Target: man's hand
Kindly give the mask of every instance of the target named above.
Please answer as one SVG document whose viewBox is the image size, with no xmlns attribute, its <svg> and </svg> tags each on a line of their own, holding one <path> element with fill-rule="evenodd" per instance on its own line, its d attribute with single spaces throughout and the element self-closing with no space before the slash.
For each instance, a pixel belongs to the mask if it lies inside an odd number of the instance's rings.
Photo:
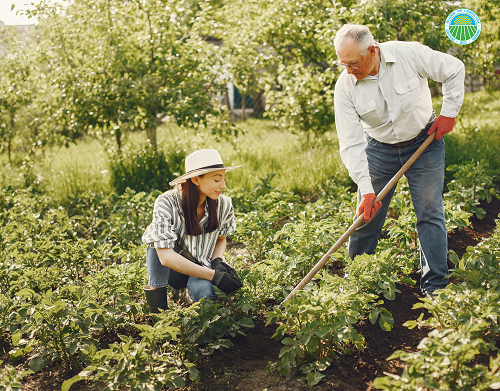
<svg viewBox="0 0 500 391">
<path fill-rule="evenodd" d="M 431 135 L 435 130 L 436 132 L 435 140 L 440 140 L 444 134 L 451 132 L 454 126 L 455 122 L 455 118 L 451 118 L 439 115 L 436 119 L 431 127 L 428 132 L 428 135 Z"/>
<path fill-rule="evenodd" d="M 373 203 L 376 197 L 374 193 L 369 193 L 364 195 L 358 208 L 358 216 L 364 213 L 363 221 L 366 222 L 370 221 L 371 219 L 379 209 L 382 205 L 381 201 L 374 205 Z"/>
</svg>

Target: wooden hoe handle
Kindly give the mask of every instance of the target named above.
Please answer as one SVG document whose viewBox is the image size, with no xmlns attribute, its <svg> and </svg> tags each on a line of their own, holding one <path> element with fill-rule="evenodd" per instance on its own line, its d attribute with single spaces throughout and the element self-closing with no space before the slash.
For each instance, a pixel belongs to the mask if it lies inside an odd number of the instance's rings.
<svg viewBox="0 0 500 391">
<path fill-rule="evenodd" d="M 303 289 L 318 272 L 328 261 L 331 255 L 336 252 L 362 223 L 363 221 L 363 214 L 361 214 L 341 237 L 311 270 L 299 283 L 282 302 L 279 307 L 282 308 L 284 303 L 288 301 L 292 298 L 296 291 Z M 411 166 L 430 144 L 434 140 L 436 132 L 429 135 L 425 141 L 387 184 L 377 196 L 373 203 L 375 204 L 382 200 L 386 196 L 390 189 L 396 185 L 398 181 Z"/>
</svg>

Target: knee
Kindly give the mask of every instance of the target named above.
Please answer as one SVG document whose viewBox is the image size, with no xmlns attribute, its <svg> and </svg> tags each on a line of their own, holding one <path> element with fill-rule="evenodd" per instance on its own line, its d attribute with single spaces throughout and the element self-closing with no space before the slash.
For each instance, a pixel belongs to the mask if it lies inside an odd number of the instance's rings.
<svg viewBox="0 0 500 391">
<path fill-rule="evenodd" d="M 188 289 L 189 295 L 195 303 L 203 298 L 216 301 L 217 297 L 214 291 L 212 283 L 210 281 L 201 279 L 197 279 L 197 280 L 190 284 L 188 284 Z"/>
</svg>

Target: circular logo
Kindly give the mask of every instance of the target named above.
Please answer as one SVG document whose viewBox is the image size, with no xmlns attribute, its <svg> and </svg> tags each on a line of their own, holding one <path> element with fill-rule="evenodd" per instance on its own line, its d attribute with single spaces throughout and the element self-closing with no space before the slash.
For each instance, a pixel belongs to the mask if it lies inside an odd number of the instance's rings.
<svg viewBox="0 0 500 391">
<path fill-rule="evenodd" d="M 471 10 L 462 8 L 454 11 L 447 17 L 445 25 L 445 31 L 450 40 L 459 45 L 466 45 L 475 41 L 478 37 L 481 31 L 481 23 L 479 17 Z"/>
</svg>

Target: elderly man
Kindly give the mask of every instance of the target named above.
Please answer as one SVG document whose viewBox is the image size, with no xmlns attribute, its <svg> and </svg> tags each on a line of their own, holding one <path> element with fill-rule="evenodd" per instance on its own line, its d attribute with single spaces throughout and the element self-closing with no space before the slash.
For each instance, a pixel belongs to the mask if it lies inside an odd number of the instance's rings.
<svg viewBox="0 0 500 391">
<path fill-rule="evenodd" d="M 349 241 L 349 254 L 351 258 L 364 253 L 370 254 L 375 251 L 393 193 L 394 187 L 381 203 L 374 204 L 375 197 L 426 139 L 427 135 L 436 132 L 435 139 L 406 173 L 417 220 L 417 228 L 420 245 L 421 279 L 420 286 L 423 293 L 432 299 L 434 291 L 447 286 L 447 235 L 442 197 L 444 182 L 444 140 L 442 136 L 452 130 L 464 98 L 464 66 L 461 61 L 451 56 L 431 49 L 417 42 L 391 41 L 377 44 L 367 26 L 346 24 L 337 32 L 334 43 L 338 59 L 337 64 L 345 69 L 336 83 L 334 97 L 336 126 L 339 138 L 341 157 L 351 177 L 358 186 L 358 215 L 364 214 L 364 224 L 354 232 Z M 427 78 L 441 82 L 444 100 L 440 115 L 435 118 Z"/>
</svg>

